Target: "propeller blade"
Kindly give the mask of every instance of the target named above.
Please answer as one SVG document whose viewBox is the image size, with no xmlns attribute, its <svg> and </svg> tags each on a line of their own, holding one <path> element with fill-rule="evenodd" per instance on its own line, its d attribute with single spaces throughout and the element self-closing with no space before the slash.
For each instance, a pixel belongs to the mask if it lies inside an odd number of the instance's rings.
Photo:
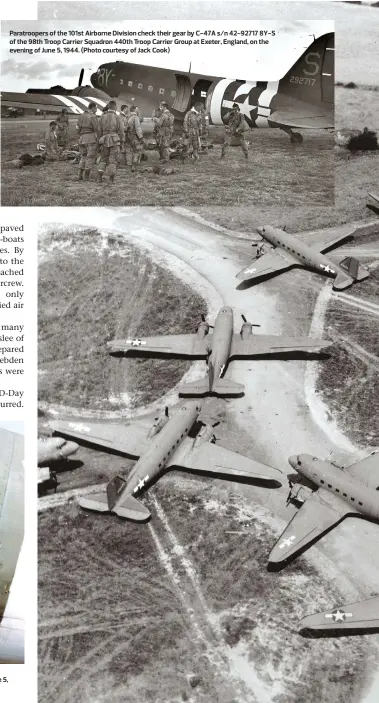
<svg viewBox="0 0 379 703">
<path fill-rule="evenodd" d="M 79 87 L 81 87 L 84 75 L 84 68 L 82 68 L 80 72 L 78 84 Z"/>
<path fill-rule="evenodd" d="M 165 408 L 165 416 L 168 417 L 169 417 L 169 409 L 167 405 Z"/>
<path fill-rule="evenodd" d="M 203 314 L 201 314 L 201 318 L 202 322 L 205 322 L 206 320 L 205 315 Z"/>
<path fill-rule="evenodd" d="M 216 421 L 212 424 L 212 427 L 215 427 L 219 425 L 220 423 L 220 421 L 218 420 Z"/>
<path fill-rule="evenodd" d="M 247 322 L 247 319 L 246 318 L 242 313 L 241 316 L 243 320 L 243 322 Z"/>
</svg>

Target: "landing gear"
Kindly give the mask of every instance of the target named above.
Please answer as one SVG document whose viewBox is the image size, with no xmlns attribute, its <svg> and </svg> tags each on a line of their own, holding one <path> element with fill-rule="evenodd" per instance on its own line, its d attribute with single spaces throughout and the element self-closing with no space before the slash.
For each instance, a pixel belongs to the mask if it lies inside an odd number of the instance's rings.
<svg viewBox="0 0 379 703">
<path fill-rule="evenodd" d="M 291 128 L 286 126 L 280 126 L 280 129 L 289 135 L 291 143 L 295 144 L 299 144 L 303 142 L 303 136 L 298 132 L 293 132 Z"/>
<path fill-rule="evenodd" d="M 296 132 L 293 132 L 291 135 L 290 139 L 291 143 L 302 143 L 303 141 L 303 137 L 300 133 Z"/>
</svg>

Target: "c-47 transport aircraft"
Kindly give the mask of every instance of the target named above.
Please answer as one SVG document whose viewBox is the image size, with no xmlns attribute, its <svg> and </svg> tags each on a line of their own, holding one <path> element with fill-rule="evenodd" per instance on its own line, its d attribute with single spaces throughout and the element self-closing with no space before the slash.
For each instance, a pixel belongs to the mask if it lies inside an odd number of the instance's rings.
<svg viewBox="0 0 379 703">
<path fill-rule="evenodd" d="M 183 396 L 201 396 L 209 393 L 220 396 L 243 395 L 244 385 L 223 378 L 229 362 L 234 359 L 261 357 L 275 354 L 280 355 L 309 352 L 330 346 L 331 342 L 322 339 L 302 338 L 294 338 L 282 336 L 256 335 L 252 333 L 253 324 L 246 321 L 244 317 L 240 333 L 236 335 L 233 330 L 233 311 L 231 307 L 226 306 L 221 308 L 216 318 L 212 333 L 208 332 L 211 326 L 203 318 L 195 334 L 161 336 L 136 339 L 113 340 L 107 343 L 109 354 L 117 356 L 130 354 L 135 356 L 148 355 L 185 358 L 207 359 L 208 375 L 203 379 L 181 386 L 178 393 Z"/>
<path fill-rule="evenodd" d="M 154 424 L 139 419 L 128 426 L 111 424 L 79 423 L 64 421 L 54 421 L 50 423 L 53 431 L 61 436 L 72 438 L 82 444 L 103 450 L 125 455 L 138 460 L 127 478 L 118 475 L 108 483 L 106 490 L 80 499 L 78 504 L 87 509 L 102 512 L 112 512 L 121 517 L 136 521 L 146 521 L 150 516 L 150 511 L 137 498 L 170 469 L 177 469 L 232 480 L 276 487 L 281 486 L 281 471 L 214 444 L 213 426 L 198 420 L 201 409 L 200 403 L 192 401 L 176 410 L 170 418 L 167 408 L 164 416 L 156 418 Z M 203 425 L 197 435 L 192 436 L 195 423 Z"/>
<path fill-rule="evenodd" d="M 304 617 L 300 622 L 300 633 L 304 636 L 315 636 L 358 635 L 379 633 L 379 597 L 377 596 L 366 600 L 360 601 Z"/>
<path fill-rule="evenodd" d="M 290 483 L 291 488 L 289 496 L 290 501 L 301 506 L 280 537 L 269 555 L 269 570 L 279 571 L 330 531 L 347 516 L 364 518 L 379 523 L 379 453 L 375 453 L 343 470 L 330 462 L 321 460 L 308 454 L 289 457 L 289 462 L 300 477 L 296 484 L 296 488 Z"/>
<path fill-rule="evenodd" d="M 353 230 L 347 225 L 326 233 L 321 231 L 310 236 L 310 244 L 305 244 L 296 237 L 283 230 L 270 226 L 259 227 L 258 231 L 266 242 L 257 248 L 257 258 L 246 268 L 236 275 L 240 281 L 270 277 L 295 267 L 303 267 L 334 278 L 333 290 L 342 290 L 357 282 L 369 277 L 369 273 L 354 257 L 345 257 L 337 265 L 323 253 L 333 248 L 341 242 L 353 236 Z"/>
<path fill-rule="evenodd" d="M 92 86 L 81 86 L 84 70 L 80 72 L 79 85 L 71 91 L 58 87 L 49 89 L 29 90 L 26 94 L 11 92 L 2 92 L 2 107 L 28 108 L 60 112 L 64 106 L 70 114 L 82 114 L 92 100 L 97 104 L 99 114 L 110 99 L 116 99 L 119 107 L 123 103 L 137 105 L 142 114 L 149 117 L 160 101 L 166 101 L 177 122 L 181 124 L 188 109 L 196 102 L 203 102 L 212 125 L 222 125 L 234 102 L 238 103 L 249 127 L 269 127 L 278 128 L 289 134 L 292 142 L 302 142 L 302 135 L 291 129 L 334 129 L 334 33 L 329 33 L 316 37 L 306 49 L 307 39 L 304 44 L 305 51 L 288 71 L 275 82 L 258 81 L 189 73 L 180 71 L 119 61 L 103 64 L 91 77 Z"/>
</svg>

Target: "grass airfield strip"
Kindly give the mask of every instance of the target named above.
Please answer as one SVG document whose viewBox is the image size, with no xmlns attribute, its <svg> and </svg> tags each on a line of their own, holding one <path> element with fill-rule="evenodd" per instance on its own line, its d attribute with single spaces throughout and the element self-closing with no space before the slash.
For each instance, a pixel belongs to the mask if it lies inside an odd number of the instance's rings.
<svg viewBox="0 0 379 703">
<path fill-rule="evenodd" d="M 367 641 L 346 643 L 302 641 L 296 632 L 299 618 L 311 609 L 321 609 L 347 587 L 342 561 L 333 559 L 340 534 L 324 538 L 324 546 L 300 559 L 280 576 L 266 572 L 267 555 L 283 524 L 274 507 L 277 501 L 283 519 L 286 488 L 275 499 L 274 492 L 172 473 L 166 477 L 142 499 L 154 513 L 150 525 L 134 525 L 111 516 L 86 515 L 74 502 L 40 514 L 40 700 L 49 703 L 85 703 L 111 694 L 114 702 L 127 703 L 181 701 L 213 703 L 299 701 L 355 701 L 362 686 L 362 671 L 369 656 Z M 116 312 L 118 321 L 129 332 L 132 319 L 125 314 L 124 299 L 130 304 L 134 266 L 153 273 L 154 286 L 147 288 L 136 317 L 140 325 L 151 324 L 158 294 L 161 290 L 163 312 L 171 307 L 172 315 L 157 315 L 157 332 L 163 332 L 162 324 L 172 325 L 168 332 L 181 332 L 184 318 L 191 330 L 203 303 L 177 279 L 173 280 L 152 264 L 150 258 L 135 253 L 133 247 L 118 236 L 85 230 L 81 232 L 56 233 L 42 238 L 40 280 L 42 339 L 40 369 L 45 411 L 57 409 L 57 401 L 72 408 L 68 416 L 82 418 L 93 411 L 101 418 L 103 405 L 129 417 L 132 390 L 139 389 L 134 400 L 137 406 L 161 395 L 159 374 L 167 368 L 168 360 L 158 373 L 146 365 L 156 361 L 120 360 L 113 378 L 106 369 L 107 359 L 103 343 Z M 277 301 L 283 319 L 285 304 L 283 290 L 291 300 L 292 317 L 285 320 L 287 334 L 306 329 L 314 304 L 321 286 L 319 277 L 300 270 L 284 284 L 278 280 L 264 286 Z M 118 471 L 128 471 L 133 464 L 125 459 L 81 448 L 75 458 L 85 464 L 60 475 L 59 492 L 103 482 Z M 212 404 L 212 414 L 226 422 L 221 439 L 228 447 L 264 460 L 266 454 L 259 429 L 251 419 L 248 433 L 239 426 L 238 405 L 219 400 Z M 88 270 L 80 275 L 81 296 L 71 289 L 70 300 L 62 296 L 62 284 L 73 281 L 84 261 Z M 252 303 L 256 310 L 257 290 L 246 291 L 239 304 Z M 107 300 L 106 310 L 97 315 L 97 295 Z M 292 370 L 299 362 L 287 362 L 280 367 L 292 378 Z M 257 396 L 264 419 L 268 411 L 261 396 Z M 61 348 L 59 367 L 50 361 Z M 170 388 L 174 382 L 174 364 L 170 371 Z M 166 298 L 174 286 L 176 299 Z M 293 392 L 303 395 L 303 388 L 294 386 Z M 227 237 L 226 254 L 233 240 Z M 68 341 L 62 346 L 62 329 Z M 99 358 L 105 367 L 101 376 Z M 175 214 L 164 215 L 179 221 Z M 247 242 L 237 243 L 245 250 Z M 287 458 L 279 451 L 284 465 Z M 78 246 L 72 248 L 73 235 Z"/>
<path fill-rule="evenodd" d="M 146 205 L 167 206 L 179 204 L 196 205 L 209 204 L 227 206 L 240 202 L 249 205 L 257 203 L 269 205 L 277 199 L 292 200 L 295 191 L 298 205 L 305 205 L 311 189 L 313 204 L 329 206 L 333 204 L 334 162 L 332 135 L 319 131 L 308 134 L 300 148 L 290 143 L 288 136 L 277 129 L 255 129 L 247 133 L 247 139 L 250 143 L 250 159 L 247 163 L 240 147 L 230 148 L 225 159 L 221 161 L 221 143 L 217 144 L 196 163 L 190 161 L 183 165 L 179 158 L 169 162 L 175 172 L 164 177 L 142 170 L 160 163 L 158 151 L 147 151 L 148 162 L 142 162 L 133 175 L 128 167 L 119 167 L 114 187 L 110 188 L 106 178 L 103 184 L 96 183 L 96 168 L 91 171 L 90 182 L 78 182 L 78 166 L 66 161 L 19 169 L 8 167 L 7 163 L 24 153 L 36 151 L 36 145 L 42 140 L 49 120 L 33 120 L 19 123 L 17 119 L 2 120 L 2 206 L 95 206 Z M 210 141 L 216 138 L 222 143 L 223 128 L 211 127 Z M 70 120 L 70 141 L 76 143 L 75 120 Z M 40 188 L 40 178 L 43 178 L 44 188 Z"/>
</svg>

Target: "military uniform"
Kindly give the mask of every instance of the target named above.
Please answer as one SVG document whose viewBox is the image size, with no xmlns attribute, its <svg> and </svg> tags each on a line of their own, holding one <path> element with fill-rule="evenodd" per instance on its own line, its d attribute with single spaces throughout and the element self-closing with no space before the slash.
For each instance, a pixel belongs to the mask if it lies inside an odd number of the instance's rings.
<svg viewBox="0 0 379 703">
<path fill-rule="evenodd" d="M 59 159 L 59 153 L 57 135 L 55 130 L 53 131 L 49 128 L 45 134 L 45 151 L 47 160 L 54 161 Z"/>
<path fill-rule="evenodd" d="M 120 112 L 120 117 L 123 123 L 125 138 L 126 136 L 128 119 L 130 115 L 129 108 L 128 108 L 124 111 Z M 126 146 L 126 139 L 120 149 L 120 159 L 119 163 L 124 166 L 127 165 Z"/>
<path fill-rule="evenodd" d="M 158 129 L 157 125 L 160 118 L 162 114 L 163 110 L 163 109 L 159 107 L 155 109 L 154 110 L 152 114 L 152 120 L 154 125 L 153 130 L 153 139 L 155 139 L 155 141 L 158 141 Z"/>
<path fill-rule="evenodd" d="M 132 170 L 134 170 L 137 163 L 139 163 L 144 148 L 143 135 L 140 119 L 137 113 L 134 111 L 130 113 L 127 122 L 127 132 L 126 130 L 127 141 L 130 146 L 132 153 Z"/>
<path fill-rule="evenodd" d="M 248 159 L 248 147 L 245 140 L 244 131 L 247 125 L 244 116 L 240 111 L 232 109 L 229 113 L 226 114 L 224 119 L 227 123 L 225 129 L 224 142 L 222 148 L 222 159 L 224 156 L 227 149 L 230 145 L 233 137 L 237 138 L 242 149 L 246 159 Z"/>
<path fill-rule="evenodd" d="M 99 120 L 99 144 L 101 147 L 101 155 L 98 167 L 100 181 L 107 167 L 111 182 L 113 182 L 116 173 L 118 160 L 120 152 L 120 147 L 122 147 L 124 142 L 124 130 L 123 121 L 119 115 L 113 110 L 109 109 L 105 114 L 102 114 Z"/>
<path fill-rule="evenodd" d="M 78 119 L 76 127 L 79 137 L 79 151 L 80 155 L 79 168 L 79 180 L 83 176 L 85 180 L 89 179 L 90 170 L 92 169 L 95 164 L 98 147 L 98 137 L 99 125 L 96 117 L 91 111 L 85 111 Z"/>
<path fill-rule="evenodd" d="M 157 141 L 159 149 L 160 160 L 168 164 L 170 156 L 169 148 L 172 137 L 173 131 L 174 117 L 166 107 L 161 114 L 157 122 Z"/>
<path fill-rule="evenodd" d="M 207 139 L 208 135 L 208 122 L 206 118 L 206 114 L 205 110 L 203 110 L 199 112 L 200 133 L 200 135 L 203 139 Z"/>
<path fill-rule="evenodd" d="M 60 113 L 56 119 L 57 125 L 57 134 L 58 146 L 63 148 L 67 146 L 68 142 L 69 134 L 69 122 L 68 115 L 64 113 Z"/>
<path fill-rule="evenodd" d="M 200 114 L 192 108 L 191 110 L 186 113 L 183 124 L 183 130 L 184 134 L 183 139 L 184 148 L 182 157 L 183 161 L 191 154 L 195 160 L 199 160 L 200 140 L 201 121 Z"/>
</svg>

